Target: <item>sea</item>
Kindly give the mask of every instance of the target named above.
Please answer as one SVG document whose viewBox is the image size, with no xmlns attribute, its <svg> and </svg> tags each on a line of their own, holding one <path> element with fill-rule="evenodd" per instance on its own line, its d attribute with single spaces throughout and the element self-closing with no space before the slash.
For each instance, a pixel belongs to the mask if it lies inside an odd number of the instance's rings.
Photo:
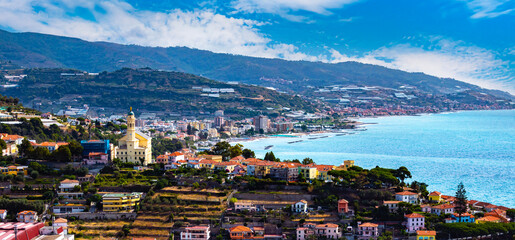
<svg viewBox="0 0 515 240">
<path fill-rule="evenodd" d="M 282 160 L 311 158 L 318 164 L 340 165 L 345 160 L 355 160 L 355 165 L 369 169 L 377 166 L 389 168 L 408 167 L 413 177 L 405 182 L 417 181 L 428 184 L 428 191 L 438 191 L 445 195 L 455 195 L 458 184 L 463 181 L 469 199 L 515 208 L 515 110 L 496 110 L 494 111 L 465 111 L 415 116 L 401 116 L 370 118 L 362 118 L 357 120 L 364 123 L 359 130 L 349 130 L 344 133 L 330 133 L 316 134 L 293 137 L 282 136 L 239 142 L 256 153 L 257 157 L 262 158 L 266 152 L 273 151 L 274 155 Z M 269 150 L 264 149 L 269 145 L 274 145 Z"/>
</svg>

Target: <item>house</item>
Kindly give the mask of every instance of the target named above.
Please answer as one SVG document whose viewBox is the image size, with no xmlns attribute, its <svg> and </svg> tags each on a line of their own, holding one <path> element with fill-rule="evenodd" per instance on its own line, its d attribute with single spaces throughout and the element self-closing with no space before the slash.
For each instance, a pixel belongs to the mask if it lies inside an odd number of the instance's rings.
<svg viewBox="0 0 515 240">
<path fill-rule="evenodd" d="M 142 193 L 135 192 L 131 193 L 114 193 L 106 194 L 102 196 L 103 210 L 107 212 L 126 211 L 132 212 L 141 199 Z"/>
<path fill-rule="evenodd" d="M 67 199 L 79 199 L 83 197 L 83 193 L 80 189 L 80 184 L 78 180 L 74 180 L 66 179 L 60 182 L 58 196 Z M 77 192 L 76 188 L 78 188 Z"/>
<path fill-rule="evenodd" d="M 431 210 L 431 213 L 435 214 L 441 216 L 439 215 L 445 214 L 449 214 L 454 213 L 454 205 L 448 204 L 440 204 L 442 205 L 433 206 Z"/>
<path fill-rule="evenodd" d="M 20 222 L 30 223 L 34 223 L 38 221 L 38 217 L 37 212 L 33 211 L 22 211 L 17 214 L 17 221 Z"/>
<path fill-rule="evenodd" d="M 53 222 L 52 226 L 54 226 L 58 228 L 61 227 L 63 229 L 64 233 L 64 234 L 68 234 L 67 230 L 68 226 L 68 220 L 64 218 L 59 218 L 54 221 Z"/>
<path fill-rule="evenodd" d="M 210 237 L 210 227 L 208 226 L 193 226 L 191 227 L 186 227 L 184 231 L 181 232 L 180 236 L 181 236 L 180 240 L 208 240 Z"/>
<path fill-rule="evenodd" d="M 483 216 L 485 217 L 478 218 L 476 221 L 476 223 L 488 223 L 486 222 L 501 223 L 502 221 L 502 219 L 498 217 L 492 216 Z"/>
<path fill-rule="evenodd" d="M 502 222 L 506 223 L 510 222 L 511 219 L 507 217 L 506 211 L 504 211 L 500 209 L 495 209 L 492 211 L 487 213 L 486 212 L 484 216 L 491 216 L 500 218 Z"/>
<path fill-rule="evenodd" d="M 108 164 L 109 155 L 107 153 L 97 152 L 90 152 L 88 155 L 83 161 L 85 165 L 94 165 L 98 164 L 100 165 L 104 165 Z"/>
<path fill-rule="evenodd" d="M 235 208 L 233 209 L 236 211 L 248 210 L 249 211 L 256 211 L 256 206 L 250 201 L 238 201 L 234 203 Z"/>
<path fill-rule="evenodd" d="M 66 204 L 59 204 L 52 207 L 52 209 L 53 213 L 57 214 L 62 213 L 72 213 L 87 212 L 85 211 L 89 208 L 85 205 L 81 204 L 75 204 L 70 203 Z"/>
<path fill-rule="evenodd" d="M 316 169 L 317 179 L 324 181 L 328 181 L 332 179 L 332 176 L 327 173 L 335 168 L 334 167 L 333 165 L 316 165 Z"/>
<path fill-rule="evenodd" d="M 402 201 L 385 201 L 384 200 L 383 205 L 388 207 L 389 211 L 389 212 L 393 212 L 397 211 L 398 207 L 398 204 Z"/>
<path fill-rule="evenodd" d="M 155 163 L 160 164 L 160 163 L 167 164 L 168 164 L 168 156 L 166 155 L 160 155 L 156 157 L 155 162 Z"/>
<path fill-rule="evenodd" d="M 1 220 L 5 220 L 5 219 L 7 215 L 7 210 L 4 209 L 0 209 L 0 218 Z"/>
<path fill-rule="evenodd" d="M 354 165 L 355 160 L 354 162 L 354 160 L 345 160 L 344 163 L 339 166 L 335 168 L 335 170 L 346 171 L 351 167 L 355 166 Z"/>
<path fill-rule="evenodd" d="M 422 204 L 424 205 L 420 205 L 422 212 L 429 213 L 431 213 L 432 206 L 428 204 Z"/>
<path fill-rule="evenodd" d="M 406 225 L 407 231 L 411 233 L 417 231 L 417 230 L 421 230 L 425 228 L 425 218 L 424 216 L 417 213 L 411 213 L 413 214 L 409 214 L 405 215 L 406 221 L 407 221 Z"/>
<path fill-rule="evenodd" d="M 243 226 L 239 225 L 241 226 L 236 226 L 232 228 L 229 230 L 230 234 L 230 239 L 253 239 L 254 235 L 253 231 L 249 228 L 245 226 Z"/>
<path fill-rule="evenodd" d="M 296 233 L 297 237 L 296 240 L 304 240 L 309 237 L 314 235 L 315 233 L 313 229 L 306 227 L 299 227 L 296 229 Z"/>
<path fill-rule="evenodd" d="M 62 192 L 72 192 L 74 191 L 76 186 L 80 186 L 80 184 L 78 180 L 74 180 L 66 179 L 62 181 L 61 180 L 59 187 L 59 191 Z"/>
<path fill-rule="evenodd" d="M 88 174 L 82 177 L 77 177 L 77 179 L 81 184 L 85 182 L 94 182 L 95 178 L 95 176 L 91 174 Z"/>
<path fill-rule="evenodd" d="M 292 206 L 292 210 L 293 212 L 302 213 L 306 213 L 307 211 L 307 205 L 308 205 L 306 200 L 301 200 L 293 205 Z"/>
<path fill-rule="evenodd" d="M 432 192 L 427 196 L 429 197 L 429 201 L 439 203 L 442 201 L 441 195 L 443 195 L 440 192 L 434 191 Z"/>
<path fill-rule="evenodd" d="M 407 191 L 402 191 L 404 192 L 399 192 L 395 194 L 395 198 L 397 201 L 401 201 L 413 204 L 417 204 L 418 202 L 418 194 L 416 193 L 411 192 Z"/>
<path fill-rule="evenodd" d="M 317 169 L 315 165 L 311 164 L 310 165 L 300 166 L 299 169 L 299 175 L 302 174 L 302 176 L 306 179 L 310 180 L 312 179 L 316 179 L 318 174 L 317 173 Z"/>
<path fill-rule="evenodd" d="M 465 213 L 461 214 L 461 221 L 460 221 L 460 217 L 458 213 L 454 213 L 449 217 L 454 220 L 452 222 L 463 222 L 474 223 L 475 221 L 475 217 L 471 214 L 469 213 Z"/>
<path fill-rule="evenodd" d="M 319 237 L 321 237 L 327 239 L 339 239 L 342 235 L 342 234 L 339 229 L 339 226 L 335 224 L 329 223 L 325 224 L 322 224 L 316 225 L 315 230 L 315 234 Z"/>
<path fill-rule="evenodd" d="M 416 240 L 436 240 L 436 231 L 430 231 L 420 230 L 415 233 L 417 233 Z"/>
<path fill-rule="evenodd" d="M 338 213 L 341 214 L 347 213 L 349 211 L 348 206 L 348 201 L 344 199 L 340 199 L 338 202 Z"/>
<path fill-rule="evenodd" d="M 223 157 L 221 156 L 223 155 L 201 155 L 202 158 L 207 160 L 211 160 L 217 162 L 222 162 Z"/>
<path fill-rule="evenodd" d="M 358 234 L 359 234 L 361 238 L 366 238 L 375 237 L 379 236 L 378 231 L 378 224 L 371 223 L 367 222 L 368 223 L 365 223 L 358 225 Z"/>
</svg>

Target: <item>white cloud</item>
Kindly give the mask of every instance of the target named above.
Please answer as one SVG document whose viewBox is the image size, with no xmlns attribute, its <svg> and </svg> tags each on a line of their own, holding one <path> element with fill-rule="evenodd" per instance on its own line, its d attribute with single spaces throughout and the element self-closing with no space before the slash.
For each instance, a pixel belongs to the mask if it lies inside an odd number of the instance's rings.
<svg viewBox="0 0 515 240">
<path fill-rule="evenodd" d="M 486 87 L 502 89 L 514 93 L 513 84 L 510 88 L 506 81 L 513 80 L 513 75 L 509 70 L 509 64 L 499 59 L 495 53 L 481 48 L 441 38 L 430 39 L 430 48 L 404 44 L 383 47 L 360 56 L 345 56 L 334 50 L 330 50 L 329 55 L 314 56 L 303 53 L 294 45 L 275 42 L 260 32 L 258 28 L 262 23 L 246 19 L 228 17 L 208 10 L 185 11 L 177 9 L 166 12 L 143 11 L 135 9 L 130 5 L 119 0 L 62 0 L 58 3 L 51 0 L 0 0 L 0 25 L 19 31 L 29 31 L 75 37 L 92 41 L 106 41 L 119 43 L 166 47 L 173 46 L 183 46 L 217 52 L 259 57 L 331 62 L 352 61 L 375 64 L 413 72 L 422 72 L 441 77 L 449 77 Z M 87 20 L 73 14 L 78 7 L 88 10 L 95 20 Z M 324 13 L 324 9 L 334 6 L 328 3 L 318 8 L 314 7 L 312 11 Z M 307 0 L 301 8 L 307 9 L 310 4 Z M 287 5 L 285 0 L 278 1 Z M 415 39 L 406 39 L 411 42 Z"/>
<path fill-rule="evenodd" d="M 302 53 L 293 45 L 274 42 L 259 31 L 256 27 L 261 25 L 262 23 L 251 20 L 227 17 L 209 10 L 184 11 L 179 9 L 163 12 L 141 11 L 124 2 L 116 0 L 105 1 L 99 0 L 92 1 L 82 0 L 63 0 L 58 3 L 50 0 L 37 1 L 23 0 L 0 0 L 0 25 L 6 26 L 17 31 L 29 31 L 75 37 L 92 41 L 108 41 L 117 43 L 164 47 L 175 46 L 183 46 L 219 52 L 271 58 L 280 58 L 292 60 L 316 60 L 316 58 Z M 88 10 L 94 16 L 95 21 L 87 20 L 73 14 L 78 6 Z M 34 9 L 44 9 L 39 12 Z"/>
<path fill-rule="evenodd" d="M 305 17 L 293 14 L 291 13 L 293 12 L 302 10 L 319 14 L 326 15 L 331 14 L 330 9 L 342 8 L 345 5 L 357 2 L 360 0 L 232 0 L 232 6 L 238 11 L 253 13 L 268 13 L 277 14 L 292 21 L 302 21 L 306 19 Z"/>
<path fill-rule="evenodd" d="M 461 1 L 465 1 L 469 9 L 475 13 L 470 17 L 474 19 L 485 18 L 493 18 L 513 12 L 515 10 L 515 6 L 512 0 L 459 0 Z"/>
<path fill-rule="evenodd" d="M 384 66 L 390 68 L 398 69 L 410 72 L 421 72 L 440 77 L 452 78 L 477 85 L 485 88 L 506 90 L 514 95 L 515 89 L 513 86 L 513 76 L 510 77 L 509 67 L 509 63 L 498 58 L 494 52 L 475 46 L 468 45 L 460 41 L 454 41 L 438 37 L 434 37 L 429 40 L 430 47 L 415 46 L 410 44 L 400 44 L 389 47 L 383 47 L 367 53 L 362 56 L 349 56 L 342 54 L 335 50 L 331 50 L 331 62 L 335 62 L 354 61 Z"/>
</svg>

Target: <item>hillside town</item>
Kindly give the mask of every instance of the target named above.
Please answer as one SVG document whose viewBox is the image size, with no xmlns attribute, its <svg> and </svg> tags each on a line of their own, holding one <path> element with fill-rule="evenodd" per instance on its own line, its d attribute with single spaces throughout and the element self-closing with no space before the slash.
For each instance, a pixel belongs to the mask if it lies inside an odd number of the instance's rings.
<svg viewBox="0 0 515 240">
<path fill-rule="evenodd" d="M 179 123 L 185 133 L 176 132 L 173 138 L 184 143 L 167 148 L 160 155 L 153 152 L 157 133 L 147 129 L 131 110 L 116 121 L 125 125 L 120 130 L 115 142 L 108 139 L 89 139 L 65 141 L 38 141 L 32 137 L 14 134 L 16 123 L 3 123 L 0 138 L 2 143 L 1 182 L 0 216 L 4 222 L 0 226 L 0 235 L 5 239 L 286 239 L 438 239 L 445 238 L 458 239 L 478 235 L 471 230 L 480 231 L 482 239 L 510 239 L 515 231 L 513 209 L 467 198 L 464 186 L 460 184 L 455 196 L 444 195 L 437 191 L 428 192 L 427 185 L 416 181 L 405 183 L 412 176 L 407 168 L 391 169 L 377 167 L 369 170 L 361 168 L 355 161 L 342 159 L 341 165 L 321 165 L 308 158 L 301 160 L 279 160 L 270 152 L 262 159 L 257 159 L 252 150 L 217 139 L 216 143 L 203 149 L 196 144 L 188 145 L 180 133 L 188 137 L 188 141 L 197 142 L 192 129 L 203 129 L 200 122 Z M 58 129 L 77 128 L 93 120 L 68 118 L 66 122 L 60 118 L 21 112 L 15 116 L 23 127 L 40 124 L 41 131 L 54 130 L 54 139 L 64 139 Z M 267 117 L 255 117 L 249 126 L 264 133 L 272 129 L 270 121 Z M 214 125 L 229 129 L 220 111 Z M 292 123 L 284 124 L 277 128 L 286 131 L 292 129 Z M 5 111 L 5 115 L 12 116 L 12 112 Z M 83 132 L 84 138 L 91 135 Z M 33 135 L 41 140 L 45 137 Z"/>
</svg>

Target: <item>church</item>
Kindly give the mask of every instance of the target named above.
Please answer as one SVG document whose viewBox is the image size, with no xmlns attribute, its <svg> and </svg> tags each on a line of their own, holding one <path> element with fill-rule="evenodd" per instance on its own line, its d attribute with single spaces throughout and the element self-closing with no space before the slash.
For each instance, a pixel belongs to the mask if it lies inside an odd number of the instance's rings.
<svg viewBox="0 0 515 240">
<path fill-rule="evenodd" d="M 152 163 L 152 152 L 151 142 L 152 138 L 141 132 L 136 130 L 135 123 L 135 117 L 131 107 L 130 111 L 127 116 L 127 134 L 118 141 L 118 147 L 116 151 L 116 157 L 120 159 L 123 162 L 129 162 L 146 165 Z"/>
</svg>

